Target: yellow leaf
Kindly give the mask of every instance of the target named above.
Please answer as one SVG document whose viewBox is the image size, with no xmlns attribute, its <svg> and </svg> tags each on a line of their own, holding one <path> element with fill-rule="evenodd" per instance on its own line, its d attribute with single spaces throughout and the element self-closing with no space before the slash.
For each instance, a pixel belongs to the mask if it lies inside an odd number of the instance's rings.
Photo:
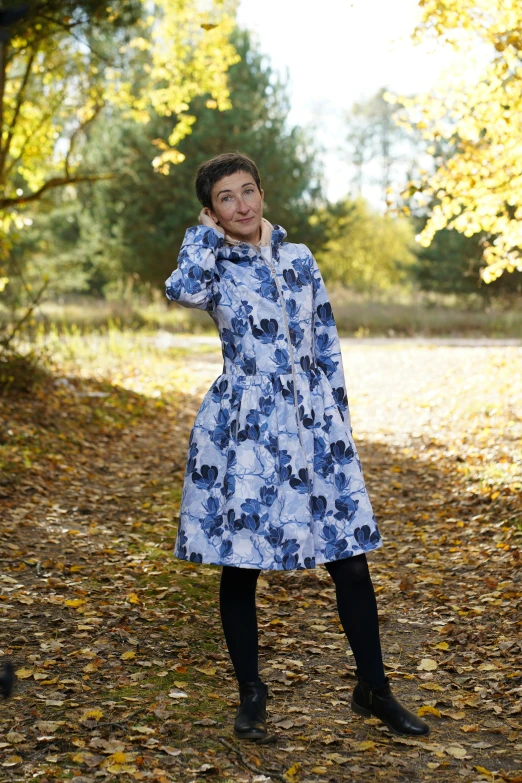
<svg viewBox="0 0 522 783">
<path fill-rule="evenodd" d="M 85 604 L 87 600 L 83 599 L 69 599 L 64 602 L 66 607 L 67 606 L 72 608 L 76 608 Z"/>
<path fill-rule="evenodd" d="M 449 645 L 447 642 L 443 641 L 444 642 L 440 642 L 433 647 L 436 649 L 443 650 L 445 651 L 449 649 Z"/>
<path fill-rule="evenodd" d="M 311 769 L 312 773 L 319 774 L 327 774 L 328 772 L 328 768 L 324 766 L 316 766 Z"/>
<path fill-rule="evenodd" d="M 367 740 L 355 743 L 354 750 L 359 751 L 363 751 L 372 750 L 376 747 L 376 743 L 374 741 L 368 740 Z"/>
<path fill-rule="evenodd" d="M 423 658 L 418 666 L 417 665 L 417 670 L 424 671 L 433 671 L 438 668 L 438 664 L 435 660 L 427 658 Z"/>
<path fill-rule="evenodd" d="M 136 593 L 132 593 L 127 596 L 127 599 L 130 603 L 135 604 L 140 604 L 140 600 Z"/>
<path fill-rule="evenodd" d="M 83 672 L 90 673 L 98 671 L 100 664 L 95 662 L 91 662 L 84 666 L 82 670 Z"/>
<path fill-rule="evenodd" d="M 14 755 L 5 760 L 2 764 L 3 767 L 11 767 L 16 765 L 22 762 L 22 758 L 20 756 Z"/>
<path fill-rule="evenodd" d="M 126 651 L 120 656 L 121 660 L 130 660 L 135 658 L 136 656 L 136 652 L 134 651 Z"/>
<path fill-rule="evenodd" d="M 196 670 L 208 676 L 211 676 L 216 674 L 216 668 L 211 666 L 208 666 L 204 667 L 195 667 Z"/>
<path fill-rule="evenodd" d="M 295 762 L 290 768 L 283 773 L 283 777 L 285 781 L 288 781 L 288 783 L 295 783 L 299 778 L 299 773 L 301 768 L 301 764 L 299 762 Z"/>
<path fill-rule="evenodd" d="M 481 766 L 477 765 L 478 766 L 474 766 L 474 769 L 481 774 L 490 775 L 488 776 L 493 776 L 494 773 Z"/>
<path fill-rule="evenodd" d="M 214 29 L 218 26 L 217 24 L 207 23 L 202 23 L 200 27 L 207 31 Z"/>
<path fill-rule="evenodd" d="M 17 678 L 22 679 L 26 679 L 32 676 L 33 676 L 34 670 L 32 669 L 25 668 L 21 668 L 15 672 Z"/>
<path fill-rule="evenodd" d="M 112 774 L 121 774 L 123 773 L 132 774 L 137 772 L 137 767 L 131 764 L 118 764 L 114 763 L 109 765 L 104 768 Z"/>
<path fill-rule="evenodd" d="M 91 719 L 100 720 L 103 716 L 104 712 L 99 709 L 90 709 L 92 710 L 88 710 L 82 715 L 82 720 Z"/>
<path fill-rule="evenodd" d="M 7 739 L 10 744 L 17 744 L 22 742 L 27 738 L 22 733 L 14 731 L 12 731 L 7 734 Z"/>
<path fill-rule="evenodd" d="M 438 709 L 434 707 L 429 705 L 426 705 L 419 708 L 418 707 L 417 713 L 420 717 L 426 714 L 432 714 L 440 718 L 441 714 Z"/>
<path fill-rule="evenodd" d="M 127 755 L 125 752 L 116 752 L 109 757 L 109 759 L 112 763 L 121 764 L 125 763 L 128 760 Z"/>
</svg>

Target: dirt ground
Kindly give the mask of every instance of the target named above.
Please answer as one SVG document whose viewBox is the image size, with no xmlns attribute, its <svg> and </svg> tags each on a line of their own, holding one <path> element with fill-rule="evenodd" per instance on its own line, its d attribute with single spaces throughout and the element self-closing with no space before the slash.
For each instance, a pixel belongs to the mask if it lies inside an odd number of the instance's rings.
<svg viewBox="0 0 522 783">
<path fill-rule="evenodd" d="M 0 398 L 1 425 L 0 522 L 0 644 L 3 658 L 13 659 L 18 677 L 13 697 L 0 705 L 0 779 L 5 781 L 120 780 L 312 783 L 318 781 L 522 781 L 522 617 L 522 347 L 503 345 L 363 344 L 345 346 L 344 359 L 354 434 L 384 545 L 368 556 L 379 607 L 385 665 L 396 697 L 431 723 L 431 735 L 418 741 L 395 737 L 376 719 L 366 720 L 350 713 L 354 661 L 338 620 L 333 586 L 324 566 L 307 572 L 262 572 L 258 592 L 261 676 L 270 686 L 268 742 L 236 741 L 232 728 L 238 694 L 222 634 L 217 603 L 220 567 L 178 562 L 172 554 L 189 431 L 204 391 L 221 370 L 215 349 L 175 359 L 189 365 L 192 382 L 182 391 L 147 397 L 120 379 L 70 372 L 50 378 L 35 395 Z"/>
</svg>

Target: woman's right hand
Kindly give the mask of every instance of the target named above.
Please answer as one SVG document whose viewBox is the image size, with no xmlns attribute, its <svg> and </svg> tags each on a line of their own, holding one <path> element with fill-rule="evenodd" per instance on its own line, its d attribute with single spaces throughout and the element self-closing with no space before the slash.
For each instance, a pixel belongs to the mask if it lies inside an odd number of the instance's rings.
<svg viewBox="0 0 522 783">
<path fill-rule="evenodd" d="M 223 233 L 222 229 L 214 220 L 211 216 L 208 208 L 204 207 L 200 212 L 198 218 L 199 223 L 206 226 L 213 228 L 219 232 Z"/>
</svg>

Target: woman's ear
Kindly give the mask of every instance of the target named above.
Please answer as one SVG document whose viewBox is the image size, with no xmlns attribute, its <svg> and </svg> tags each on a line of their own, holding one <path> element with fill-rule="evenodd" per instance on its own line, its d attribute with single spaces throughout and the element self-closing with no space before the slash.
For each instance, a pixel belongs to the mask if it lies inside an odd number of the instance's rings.
<svg viewBox="0 0 522 783">
<path fill-rule="evenodd" d="M 209 215 L 216 224 L 216 225 L 220 226 L 222 224 L 220 224 L 216 214 L 215 214 L 211 208 L 208 208 L 208 213 Z"/>
</svg>

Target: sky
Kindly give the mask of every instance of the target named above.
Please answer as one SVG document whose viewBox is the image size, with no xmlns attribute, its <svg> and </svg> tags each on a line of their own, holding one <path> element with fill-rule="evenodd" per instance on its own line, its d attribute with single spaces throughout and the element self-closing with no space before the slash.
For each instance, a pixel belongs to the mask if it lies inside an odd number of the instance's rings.
<svg viewBox="0 0 522 783">
<path fill-rule="evenodd" d="M 258 39 L 262 52 L 269 56 L 272 66 L 290 78 L 291 111 L 289 123 L 314 127 L 316 138 L 328 149 L 324 158 L 328 198 L 338 199 L 348 192 L 351 173 L 349 164 L 343 158 L 343 117 L 353 103 L 371 97 L 383 86 L 393 92 L 408 94 L 424 92 L 434 83 L 443 68 L 451 67 L 454 56 L 445 48 L 432 44 L 412 45 L 411 35 L 418 17 L 418 0 L 298 0 L 239 0 L 238 23 L 254 32 Z"/>
</svg>

